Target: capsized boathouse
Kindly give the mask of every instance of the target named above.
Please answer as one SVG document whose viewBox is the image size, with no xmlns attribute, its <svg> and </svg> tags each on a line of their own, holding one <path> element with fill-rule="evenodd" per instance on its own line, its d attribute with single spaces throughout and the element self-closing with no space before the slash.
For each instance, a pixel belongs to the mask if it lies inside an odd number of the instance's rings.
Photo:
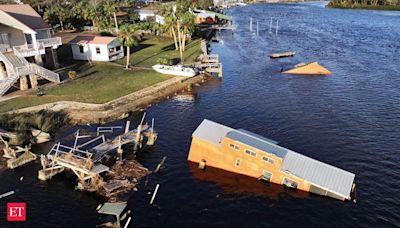
<svg viewBox="0 0 400 228">
<path fill-rule="evenodd" d="M 287 186 L 293 188 L 309 192 L 342 200 L 350 200 L 352 194 L 355 190 L 355 186 L 354 182 L 355 174 L 349 172 L 298 153 L 280 146 L 275 141 L 242 129 L 234 129 L 205 119 L 194 132 L 192 136 L 192 141 L 188 158 L 189 161 L 221 169 Z"/>
</svg>

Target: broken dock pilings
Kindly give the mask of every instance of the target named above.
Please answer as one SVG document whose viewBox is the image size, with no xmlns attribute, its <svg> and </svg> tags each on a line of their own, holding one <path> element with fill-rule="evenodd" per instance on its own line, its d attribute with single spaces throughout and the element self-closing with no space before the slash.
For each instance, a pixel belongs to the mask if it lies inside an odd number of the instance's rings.
<svg viewBox="0 0 400 228">
<path fill-rule="evenodd" d="M 123 150 L 122 145 L 133 144 L 133 154 L 143 148 L 144 139 L 147 139 L 147 145 L 153 145 L 157 138 L 157 133 L 154 129 L 154 119 L 151 125 L 144 123 L 144 115 L 139 125 L 135 129 L 130 129 L 130 122 L 126 121 L 125 130 L 123 133 L 116 136 L 108 136 L 104 133 L 114 133 L 114 129 L 124 129 L 120 126 L 106 127 L 99 127 L 96 131 L 96 135 L 83 144 L 79 144 L 79 138 L 86 138 L 89 136 L 80 135 L 77 130 L 73 146 L 64 145 L 60 142 L 56 143 L 47 154 L 41 156 L 42 169 L 38 173 L 38 178 L 43 181 L 48 180 L 65 170 L 71 170 L 76 176 L 78 180 L 77 188 L 82 190 L 95 191 L 107 197 L 112 197 L 118 193 L 133 189 L 136 184 L 137 180 L 147 175 L 150 172 L 134 159 L 122 161 Z M 112 158 L 113 164 L 109 164 L 110 158 Z M 130 173 L 122 172 L 130 169 Z M 108 160 L 106 164 L 103 160 Z"/>
</svg>

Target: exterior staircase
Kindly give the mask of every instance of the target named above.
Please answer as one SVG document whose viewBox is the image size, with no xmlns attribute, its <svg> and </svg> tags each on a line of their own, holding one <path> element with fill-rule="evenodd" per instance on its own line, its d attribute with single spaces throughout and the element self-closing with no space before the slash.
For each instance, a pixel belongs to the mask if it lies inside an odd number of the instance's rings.
<svg viewBox="0 0 400 228">
<path fill-rule="evenodd" d="M 3 61 L 6 65 L 8 77 L 4 80 L 0 82 L 0 96 L 4 95 L 18 80 L 22 76 L 34 74 L 53 82 L 60 82 L 59 74 L 53 72 L 45 68 L 33 63 L 29 63 L 16 49 L 14 52 L 0 53 L 0 61 Z"/>
</svg>

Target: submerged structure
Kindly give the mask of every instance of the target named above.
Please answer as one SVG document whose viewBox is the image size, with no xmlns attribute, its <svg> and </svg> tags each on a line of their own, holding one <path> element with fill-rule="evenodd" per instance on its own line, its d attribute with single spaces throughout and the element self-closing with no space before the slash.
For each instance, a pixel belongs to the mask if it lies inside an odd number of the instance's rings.
<svg viewBox="0 0 400 228">
<path fill-rule="evenodd" d="M 285 74 L 289 74 L 308 75 L 325 75 L 327 76 L 333 74 L 330 71 L 318 64 L 320 63 L 317 62 L 310 62 L 312 63 L 304 64 L 300 64 L 298 65 L 293 69 L 282 72 Z"/>
<path fill-rule="evenodd" d="M 234 129 L 205 119 L 195 131 L 192 136 L 192 141 L 188 158 L 189 161 L 199 163 L 199 167 L 209 166 L 240 174 L 245 175 L 283 185 L 289 187 L 330 197 L 341 200 L 350 200 L 352 194 L 355 190 L 355 186 L 354 182 L 355 174 L 316 160 L 280 146 L 275 141 L 242 129 Z"/>
</svg>

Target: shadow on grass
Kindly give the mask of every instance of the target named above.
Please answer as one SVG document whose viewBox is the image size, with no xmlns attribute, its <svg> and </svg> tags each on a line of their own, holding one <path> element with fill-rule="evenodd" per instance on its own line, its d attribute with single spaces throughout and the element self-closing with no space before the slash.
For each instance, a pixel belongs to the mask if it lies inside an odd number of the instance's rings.
<svg viewBox="0 0 400 228">
<path fill-rule="evenodd" d="M 175 50 L 175 45 L 173 42 L 171 45 L 165 46 L 162 48 L 160 49 L 164 52 L 165 51 L 170 51 Z"/>
<path fill-rule="evenodd" d="M 79 77 L 80 79 L 83 78 L 90 76 L 99 72 L 96 70 L 80 75 Z"/>
<path fill-rule="evenodd" d="M 131 51 L 136 52 L 152 46 L 154 46 L 154 44 L 144 44 L 140 43 L 139 45 L 132 47 L 131 46 Z M 126 53 L 126 50 L 125 51 Z"/>
</svg>

